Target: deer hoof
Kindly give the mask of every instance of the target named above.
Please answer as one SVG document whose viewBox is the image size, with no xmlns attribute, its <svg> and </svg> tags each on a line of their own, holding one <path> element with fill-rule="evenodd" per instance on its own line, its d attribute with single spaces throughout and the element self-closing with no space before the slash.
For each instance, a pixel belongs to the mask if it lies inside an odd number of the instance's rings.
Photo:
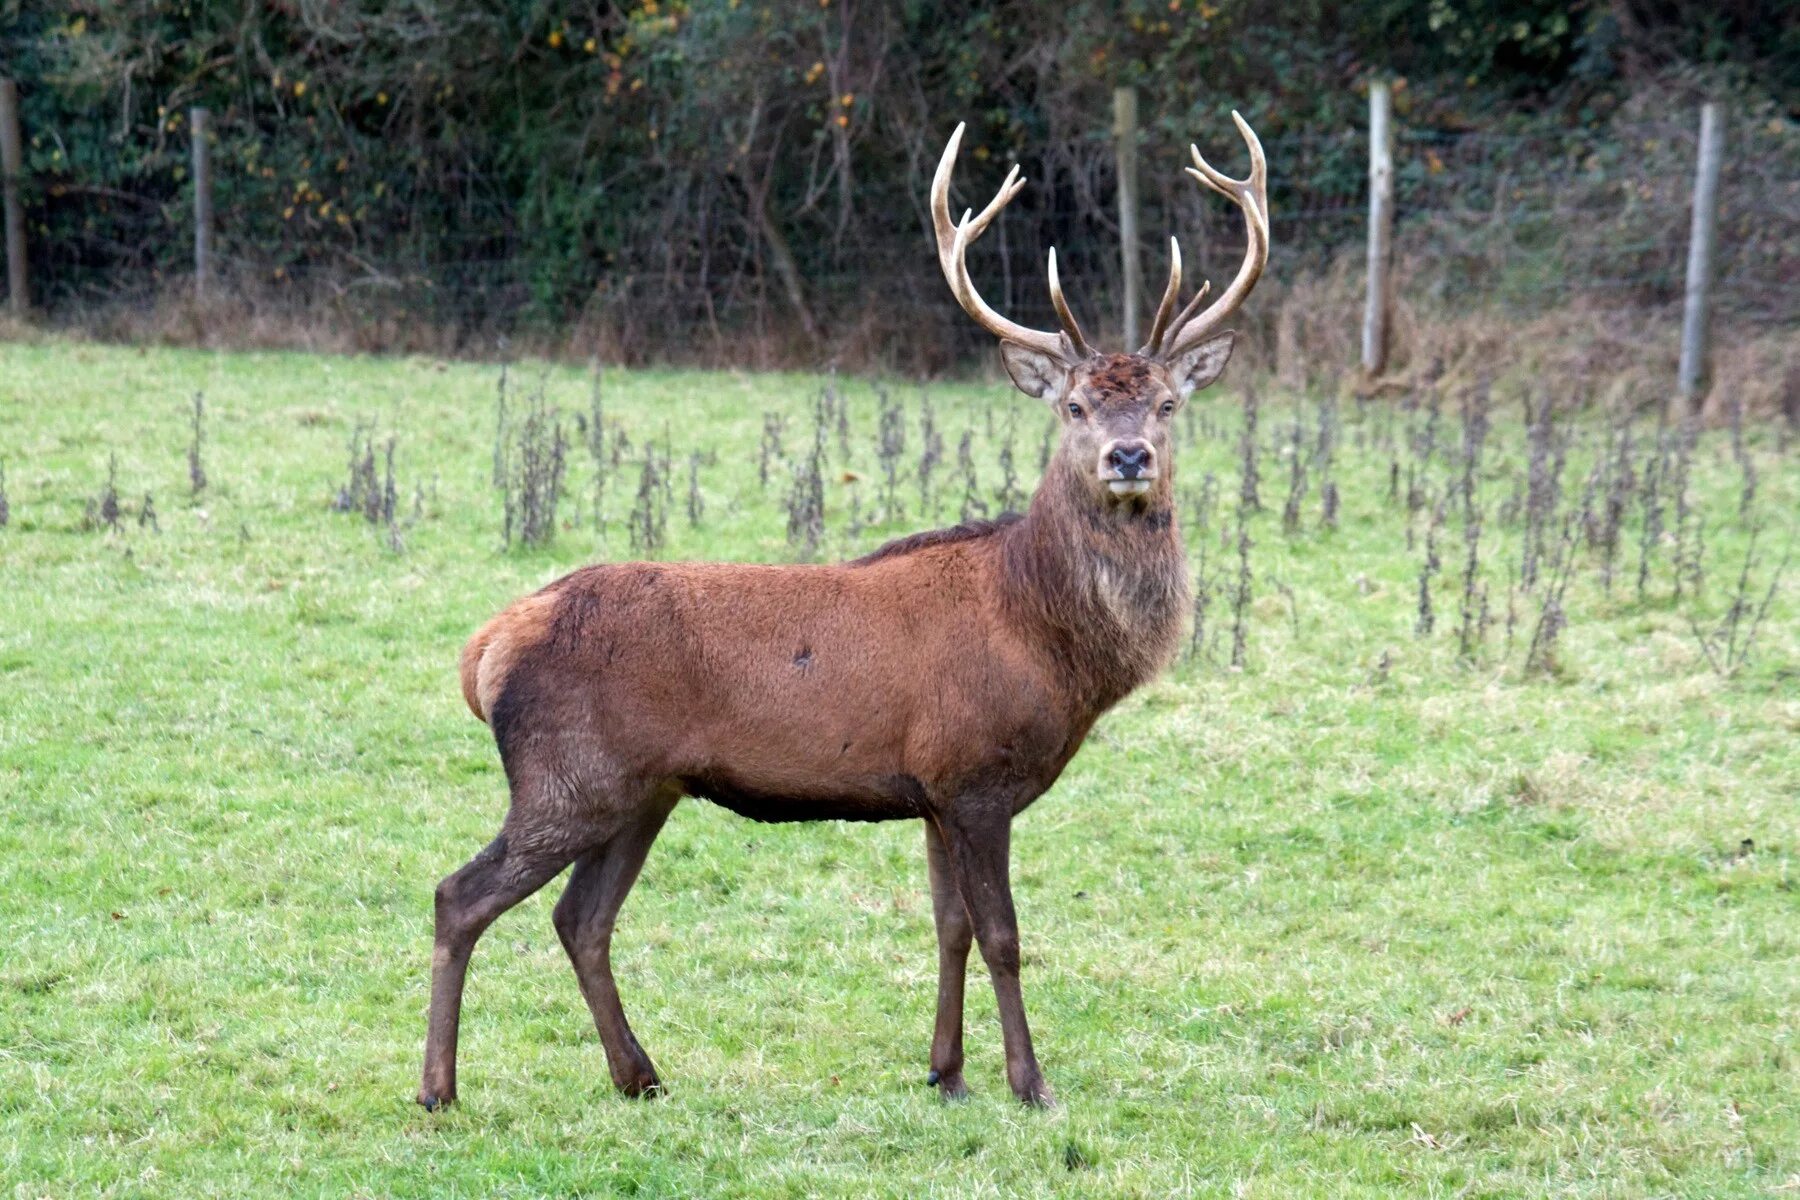
<svg viewBox="0 0 1800 1200">
<path fill-rule="evenodd" d="M 436 1094 L 422 1091 L 416 1099 L 417 1103 L 428 1112 L 436 1112 L 446 1107 L 453 1101 L 453 1097 L 447 1096 L 440 1097 Z"/>
<path fill-rule="evenodd" d="M 621 1081 L 617 1085 L 619 1091 L 628 1098 L 647 1100 L 657 1098 L 665 1094 L 665 1088 L 653 1073 Z"/>
<path fill-rule="evenodd" d="M 960 1070 L 944 1072 L 934 1069 L 927 1074 L 927 1085 L 937 1088 L 941 1099 L 947 1102 L 965 1099 L 969 1093 Z"/>
<path fill-rule="evenodd" d="M 1058 1107 L 1054 1092 L 1040 1074 L 1014 1085 L 1014 1092 L 1020 1102 L 1029 1107 L 1046 1110 Z"/>
</svg>

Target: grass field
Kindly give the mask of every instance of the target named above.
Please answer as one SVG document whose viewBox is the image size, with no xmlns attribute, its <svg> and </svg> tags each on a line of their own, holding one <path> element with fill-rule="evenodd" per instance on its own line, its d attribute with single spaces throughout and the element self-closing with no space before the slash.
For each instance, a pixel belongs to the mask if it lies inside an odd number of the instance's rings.
<svg viewBox="0 0 1800 1200">
<path fill-rule="evenodd" d="M 1454 506 L 1438 533 L 1433 632 L 1415 632 L 1429 513 L 1388 497 L 1391 469 L 1440 494 L 1456 477 L 1448 455 L 1418 467 L 1388 415 L 1345 406 L 1336 461 L 1339 527 L 1322 526 L 1315 482 L 1291 536 L 1280 520 L 1291 461 L 1270 450 L 1296 411 L 1291 397 L 1265 397 L 1245 669 L 1230 669 L 1230 598 L 1215 596 L 1206 648 L 1109 715 L 1058 786 L 1020 820 L 1013 843 L 1028 1004 L 1059 1110 L 1024 1111 L 1006 1091 L 991 992 L 972 963 L 967 1104 L 943 1106 L 924 1084 L 936 970 L 920 830 L 912 824 L 756 826 L 699 801 L 677 809 L 624 913 L 614 956 L 627 1011 L 671 1092 L 649 1105 L 618 1099 L 549 916 L 556 885 L 500 920 L 476 953 L 465 1007 L 460 1105 L 435 1115 L 416 1107 L 435 883 L 493 835 L 505 801 L 489 732 L 463 708 L 453 667 L 465 636 L 511 598 L 595 557 L 624 558 L 644 443 L 669 438 L 674 476 L 664 557 L 789 558 L 783 497 L 810 430 L 819 378 L 644 371 L 608 374 L 603 400 L 635 442 L 606 486 L 604 544 L 592 528 L 593 472 L 575 431 L 559 535 L 548 550 L 501 549 L 501 500 L 491 485 L 496 367 L 47 344 L 0 348 L 0 450 L 11 514 L 0 545 L 0 1171 L 10 1195 L 1533 1196 L 1754 1196 L 1800 1192 L 1800 841 L 1800 578 L 1777 594 L 1746 665 L 1716 670 L 1695 636 L 1729 605 L 1747 541 L 1728 434 L 1708 432 L 1692 457 L 1692 499 L 1706 579 L 1699 598 L 1674 601 L 1671 534 L 1654 537 L 1646 598 L 1636 596 L 1638 506 L 1610 596 L 1586 545 L 1576 546 L 1564 631 L 1544 665 L 1523 666 L 1542 591 L 1518 594 L 1510 647 L 1502 625 L 1524 532 L 1501 512 L 1525 466 L 1517 399 L 1501 396 L 1481 487 L 1492 620 L 1470 656 L 1457 653 L 1464 539 Z M 826 553 L 958 516 L 955 449 L 965 429 L 991 505 L 1009 421 L 1025 487 L 1049 418 L 998 383 L 931 388 L 948 460 L 937 513 L 919 513 L 917 388 L 904 386 L 903 514 L 849 533 L 850 514 L 881 514 L 877 403 L 868 384 L 846 380 L 851 456 L 827 439 Z M 1241 394 L 1230 377 L 1187 418 L 1180 482 L 1192 500 L 1211 471 L 1222 499 L 1189 544 L 1234 583 Z M 356 426 L 396 437 L 397 531 L 332 510 Z M 1749 435 L 1764 530 L 1748 592 L 1757 603 L 1800 511 L 1800 473 L 1771 438 Z M 185 456 L 193 392 L 205 392 L 205 492 L 190 497 Z M 83 528 L 115 453 L 122 530 Z M 587 376 L 557 367 L 544 385 L 568 415 L 587 409 Z M 757 482 L 765 411 L 791 415 L 766 488 Z M 1567 510 L 1603 430 L 1587 426 L 1561 481 Z M 136 523 L 144 491 L 153 492 L 160 533 Z M 688 522 L 690 468 L 705 511 Z M 1458 444 L 1452 404 L 1438 441 Z"/>
</svg>

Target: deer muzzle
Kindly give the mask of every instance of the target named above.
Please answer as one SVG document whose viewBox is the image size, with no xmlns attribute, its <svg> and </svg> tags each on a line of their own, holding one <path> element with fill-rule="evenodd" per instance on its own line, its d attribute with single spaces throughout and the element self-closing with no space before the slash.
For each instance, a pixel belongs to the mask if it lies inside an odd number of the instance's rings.
<svg viewBox="0 0 1800 1200">
<path fill-rule="evenodd" d="M 1100 453 L 1099 478 L 1106 483 L 1110 492 L 1116 496 L 1134 496 L 1146 493 L 1158 476 L 1153 446 L 1141 439 L 1120 439 L 1109 443 Z"/>
</svg>

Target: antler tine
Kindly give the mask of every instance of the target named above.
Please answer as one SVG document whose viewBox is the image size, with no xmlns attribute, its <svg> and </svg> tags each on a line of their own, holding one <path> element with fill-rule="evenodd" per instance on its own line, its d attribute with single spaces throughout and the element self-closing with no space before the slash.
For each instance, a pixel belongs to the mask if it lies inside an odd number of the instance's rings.
<svg viewBox="0 0 1800 1200">
<path fill-rule="evenodd" d="M 1197 296 L 1174 324 L 1167 348 L 1158 351 L 1165 359 L 1173 359 L 1206 339 L 1242 305 L 1266 265 L 1270 241 L 1266 181 L 1266 158 L 1255 132 L 1235 110 L 1231 116 L 1248 147 L 1251 163 L 1250 175 L 1240 180 L 1227 176 L 1207 164 L 1196 147 L 1189 147 L 1195 166 L 1186 169 L 1197 181 L 1236 203 L 1244 211 L 1248 242 L 1244 261 L 1230 287 L 1209 307 L 1196 317 L 1189 315 L 1201 297 Z"/>
<path fill-rule="evenodd" d="M 1171 236 L 1171 254 L 1169 278 L 1155 316 L 1148 340 L 1138 353 L 1143 354 L 1153 354 L 1159 349 L 1161 341 L 1177 304 L 1181 282 L 1181 259 L 1178 240 Z"/>
<path fill-rule="evenodd" d="M 1156 315 L 1149 341 L 1137 352 L 1146 356 L 1160 353 L 1164 339 L 1173 330 L 1178 330 L 1191 318 L 1201 302 L 1210 290 L 1210 281 L 1203 281 L 1196 294 L 1172 321 L 1171 315 L 1178 300 L 1181 281 L 1181 261 L 1178 241 L 1171 237 L 1171 264 L 1170 277 Z"/>
<path fill-rule="evenodd" d="M 1210 293 L 1211 287 L 1210 281 L 1203 281 L 1200 287 L 1171 323 L 1164 339 L 1166 344 L 1169 340 L 1170 336 L 1178 332 L 1191 320 L 1201 304 Z"/>
<path fill-rule="evenodd" d="M 1086 340 L 1064 296 L 1058 273 L 1055 247 L 1051 247 L 1048 256 L 1048 277 L 1051 299 L 1063 328 L 1064 333 L 1076 352 L 1083 357 L 1093 357 L 1096 353 Z"/>
<path fill-rule="evenodd" d="M 975 289 L 966 264 L 966 250 L 1024 185 L 1014 164 L 994 197 L 979 215 L 971 216 L 966 210 L 961 222 L 953 221 L 949 204 L 949 186 L 965 125 L 959 122 L 941 157 L 931 187 L 931 208 L 941 270 L 958 302 L 981 326 L 999 338 L 1071 363 L 1091 353 L 1068 314 L 1052 267 L 1052 297 L 1069 333 L 1056 333 L 1032 329 L 1009 320 L 991 308 Z"/>
</svg>

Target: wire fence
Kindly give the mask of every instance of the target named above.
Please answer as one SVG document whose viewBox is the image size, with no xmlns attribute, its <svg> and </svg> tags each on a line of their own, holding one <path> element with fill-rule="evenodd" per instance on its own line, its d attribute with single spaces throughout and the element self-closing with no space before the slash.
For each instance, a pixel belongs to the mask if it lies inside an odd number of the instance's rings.
<svg viewBox="0 0 1800 1200">
<path fill-rule="evenodd" d="M 501 176 L 470 170 L 422 176 L 359 211 L 251 169 L 221 169 L 214 184 L 217 275 L 239 306 L 332 312 L 378 331 L 383 322 L 434 324 L 467 344 L 531 329 L 584 329 L 625 356 L 690 351 L 730 360 L 740 342 L 808 342 L 741 193 L 705 178 L 672 179 L 670 208 L 693 214 L 692 229 L 666 223 L 615 248 L 546 246 L 542 220 Z M 1683 286 L 1698 126 L 1697 112 L 1671 112 L 1598 128 L 1515 134 L 1401 128 L 1395 144 L 1396 256 L 1405 299 L 1422 309 L 1533 312 L 1577 301 L 1605 308 L 1676 312 Z M 827 219 L 816 205 L 778 214 L 793 223 L 805 303 L 830 345 L 853 344 L 930 368 L 978 351 L 986 344 L 942 286 L 929 236 L 922 177 L 909 181 L 913 209 L 860 215 L 850 238 L 818 235 Z M 139 193 L 89 186 L 74 174 L 28 183 L 29 205 L 60 209 L 59 236 L 30 246 L 35 300 L 54 315 L 146 302 L 188 285 L 179 246 L 193 244 L 192 183 L 178 166 Z M 1008 209 L 970 258 L 979 285 L 996 305 L 1025 322 L 1054 327 L 1040 256 L 1054 242 L 1083 320 L 1115 333 L 1123 299 L 1109 143 L 1100 140 L 1045 149 L 1035 205 Z M 1713 301 L 1716 322 L 1757 331 L 1800 325 L 1800 140 L 1791 121 L 1771 119 L 1736 123 L 1728 134 Z M 1265 140 L 1272 184 L 1272 282 L 1321 274 L 1361 253 L 1368 219 L 1366 130 L 1278 135 Z M 1143 251 L 1151 292 L 1159 291 L 1168 234 L 1181 236 L 1190 280 L 1229 278 L 1243 250 L 1241 218 L 1183 178 L 1178 148 L 1144 146 Z M 996 160 L 964 163 L 957 205 L 983 203 L 1003 164 Z M 1241 149 L 1208 146 L 1209 157 L 1230 172 Z"/>
</svg>

